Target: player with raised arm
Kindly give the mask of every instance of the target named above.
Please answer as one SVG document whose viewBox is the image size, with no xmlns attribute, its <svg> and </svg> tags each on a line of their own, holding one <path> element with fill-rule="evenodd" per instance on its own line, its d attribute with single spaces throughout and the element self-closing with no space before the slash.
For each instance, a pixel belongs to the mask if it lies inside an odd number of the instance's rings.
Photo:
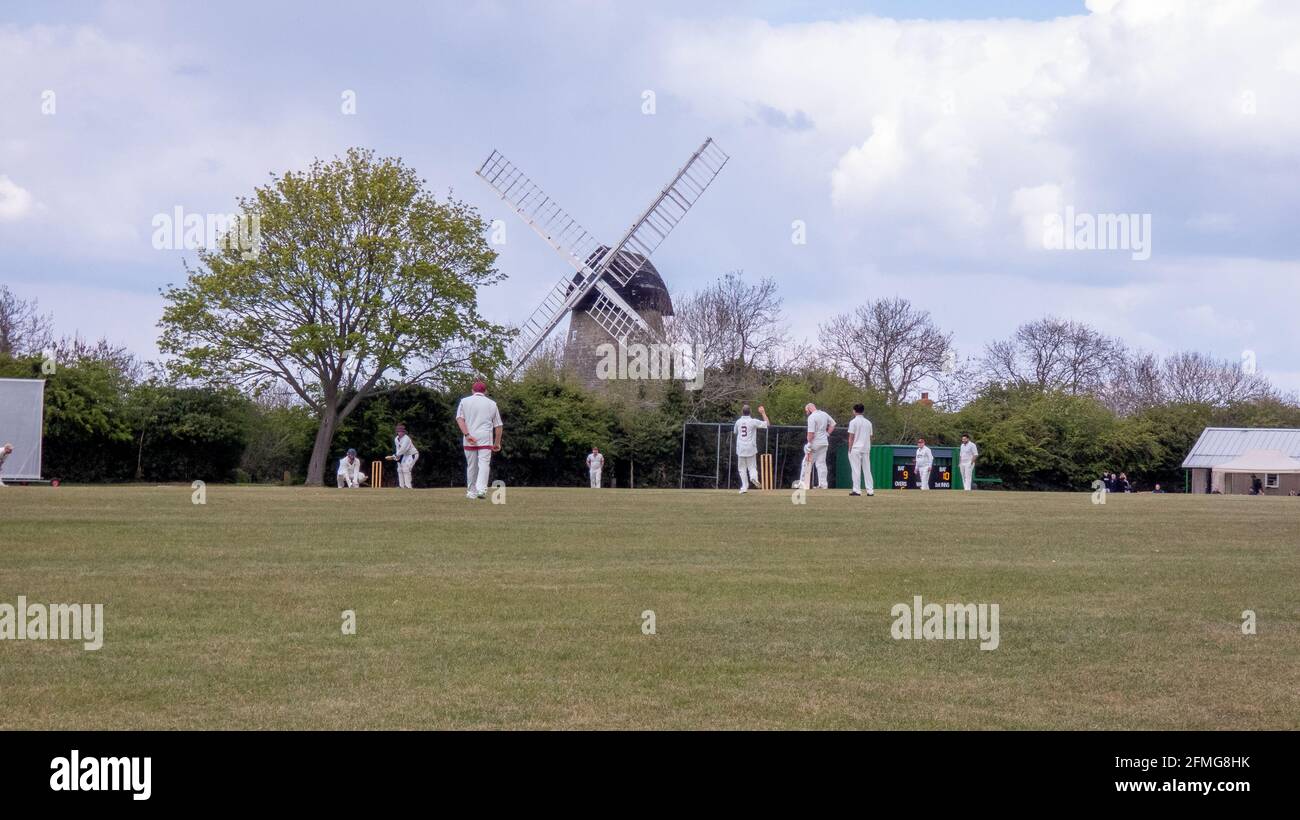
<svg viewBox="0 0 1300 820">
<path fill-rule="evenodd" d="M 769 420 L 763 406 L 757 407 L 762 420 L 755 419 L 751 416 L 750 405 L 744 404 L 741 415 L 735 422 L 733 428 L 736 445 L 737 462 L 741 485 L 739 494 L 747 493 L 751 480 L 756 488 L 762 489 L 757 468 L 757 431 L 769 427 Z"/>
</svg>

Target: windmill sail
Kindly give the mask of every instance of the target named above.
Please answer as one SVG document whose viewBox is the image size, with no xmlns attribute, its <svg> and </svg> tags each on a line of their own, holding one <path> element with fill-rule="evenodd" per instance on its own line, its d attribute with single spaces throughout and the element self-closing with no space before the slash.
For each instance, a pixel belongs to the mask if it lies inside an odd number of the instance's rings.
<svg viewBox="0 0 1300 820">
<path fill-rule="evenodd" d="M 623 341 L 635 329 L 652 332 L 643 318 L 605 280 L 605 275 L 623 287 L 646 265 L 648 258 L 697 201 L 729 158 L 709 137 L 610 251 L 499 152 L 494 150 L 477 172 L 531 227 L 575 268 L 577 276 L 566 276 L 557 283 L 523 324 L 509 352 L 513 372 L 519 369 L 561 321 L 594 289 L 598 291 L 589 313 L 613 338 Z"/>
<path fill-rule="evenodd" d="M 659 195 L 625 234 L 615 248 L 615 252 L 603 259 L 605 270 L 623 286 L 634 276 L 710 185 L 730 157 L 708 137 Z"/>
</svg>

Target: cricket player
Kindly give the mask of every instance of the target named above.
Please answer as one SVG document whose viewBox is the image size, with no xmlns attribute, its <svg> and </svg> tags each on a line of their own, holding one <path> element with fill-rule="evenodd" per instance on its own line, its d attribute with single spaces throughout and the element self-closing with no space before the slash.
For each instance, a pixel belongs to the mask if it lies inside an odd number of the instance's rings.
<svg viewBox="0 0 1300 820">
<path fill-rule="evenodd" d="M 974 466 L 979 453 L 978 448 L 967 434 L 962 434 L 961 439 L 959 462 L 960 473 L 962 478 L 963 490 L 969 491 L 973 489 L 974 473 Z"/>
<path fill-rule="evenodd" d="M 473 386 L 471 395 L 462 399 L 457 408 L 456 421 L 463 437 L 463 444 L 467 465 L 467 498 L 481 499 L 486 497 L 492 453 L 500 450 L 503 430 L 503 424 L 497 404 L 486 395 L 486 384 L 478 380 Z"/>
<path fill-rule="evenodd" d="M 590 487 L 594 489 L 601 489 L 601 477 L 604 461 L 604 457 L 600 452 L 598 447 L 593 446 L 592 451 L 586 458 L 587 466 L 589 471 Z"/>
<path fill-rule="evenodd" d="M 873 427 L 871 423 L 864 415 L 864 405 L 860 403 L 853 406 L 855 416 L 848 424 L 849 448 L 849 461 L 852 475 L 851 496 L 862 496 L 858 488 L 864 484 L 867 496 L 874 496 L 873 478 L 870 466 L 870 452 Z"/>
<path fill-rule="evenodd" d="M 757 468 L 757 431 L 769 427 L 769 420 L 763 406 L 757 408 L 763 420 L 754 419 L 751 415 L 750 406 L 746 403 L 742 408 L 741 416 L 736 421 L 733 428 L 736 445 L 737 461 L 741 485 L 740 494 L 747 493 L 751 479 L 755 487 L 762 489 Z"/>
<path fill-rule="evenodd" d="M 408 489 L 413 488 L 411 477 L 413 468 L 419 457 L 419 453 L 407 432 L 404 424 L 398 423 L 395 429 L 395 453 L 385 458 L 397 462 L 397 468 L 399 488 Z"/>
<path fill-rule="evenodd" d="M 362 464 L 358 457 L 355 449 L 349 448 L 345 457 L 340 460 L 337 475 L 337 487 L 342 488 L 359 488 L 361 484 L 367 482 L 368 479 L 364 472 Z"/>
<path fill-rule="evenodd" d="M 3 446 L 0 446 L 0 473 L 2 475 L 3 465 L 8 456 L 13 452 L 13 447 L 11 443 L 6 442 Z M 0 477 L 0 487 L 6 486 Z"/>
<path fill-rule="evenodd" d="M 920 489 L 924 491 L 929 490 L 930 475 L 933 464 L 933 455 L 924 438 L 918 438 L 915 460 L 915 467 Z"/>
<path fill-rule="evenodd" d="M 818 410 L 814 403 L 807 403 L 804 411 L 808 415 L 807 440 L 811 447 L 811 451 L 817 472 L 818 486 L 822 489 L 828 489 L 827 454 L 829 442 L 829 435 L 835 430 L 836 424 L 835 420 L 824 411 Z"/>
</svg>

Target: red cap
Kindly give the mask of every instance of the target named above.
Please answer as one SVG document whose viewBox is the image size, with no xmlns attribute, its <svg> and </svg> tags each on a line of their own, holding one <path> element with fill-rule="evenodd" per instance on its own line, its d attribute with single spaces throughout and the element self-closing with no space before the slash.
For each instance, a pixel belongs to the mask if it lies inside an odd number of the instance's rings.
<svg viewBox="0 0 1300 820">
<path fill-rule="evenodd" d="M 474 384 L 472 389 L 474 393 L 485 393 L 486 389 L 486 384 L 481 381 L 476 381 Z"/>
</svg>

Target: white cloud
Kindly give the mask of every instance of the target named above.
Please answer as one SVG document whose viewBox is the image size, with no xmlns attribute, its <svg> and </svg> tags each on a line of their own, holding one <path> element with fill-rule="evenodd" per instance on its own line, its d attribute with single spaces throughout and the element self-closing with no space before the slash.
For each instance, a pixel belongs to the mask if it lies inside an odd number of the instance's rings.
<svg viewBox="0 0 1300 820">
<path fill-rule="evenodd" d="M 804 110 L 813 126 L 800 162 L 827 162 L 825 194 L 840 214 L 852 218 L 880 251 L 912 252 L 910 236 L 922 235 L 957 258 L 1022 248 L 1026 214 L 1009 203 L 1027 190 L 1073 181 L 1067 204 L 1091 213 L 1155 212 L 1155 221 L 1195 232 L 1195 214 L 1224 211 L 1224 199 L 1264 212 L 1279 203 L 1248 194 L 1251 184 L 1276 181 L 1279 166 L 1300 162 L 1300 93 L 1289 70 L 1300 33 L 1300 5 L 1234 0 L 1093 0 L 1090 14 L 1039 22 L 1011 20 L 902 21 L 873 18 L 777 27 L 729 20 L 702 27 L 693 22 L 672 31 L 664 68 L 673 92 L 686 98 L 706 117 L 735 120 L 737 100 L 757 100 L 780 110 Z M 1163 250 L 1174 252 L 1181 236 L 1164 236 Z M 1286 204 L 1300 207 L 1300 192 L 1291 190 Z M 1276 231 L 1266 241 L 1281 245 Z"/>
<path fill-rule="evenodd" d="M 148 250 L 152 215 L 180 205 L 191 211 L 229 212 L 237 198 L 266 181 L 269 170 L 303 166 L 313 157 L 338 109 L 331 98 L 306 111 L 301 97 L 270 110 L 258 110 L 256 100 L 228 74 L 195 70 L 208 56 L 201 45 L 175 43 L 136 42 L 89 27 L 35 26 L 24 28 L 0 25 L 0 102 L 5 108 L 5 139 L 0 140 L 0 168 L 22 167 L 26 185 L 39 185 L 40 207 L 33 209 L 26 191 L 15 201 L 0 185 L 0 219 L 15 208 L 28 217 L 24 232 L 6 237 L 7 246 L 62 260 L 137 260 Z M 46 92 L 53 92 L 54 114 L 45 110 Z M 157 263 L 159 258 L 146 256 L 147 264 Z"/>
<path fill-rule="evenodd" d="M 739 99 L 806 113 L 813 127 L 796 138 L 776 132 L 738 133 L 741 151 L 777 158 L 796 172 L 770 167 L 769 177 L 808 179 L 801 197 L 819 193 L 843 229 L 817 265 L 833 285 L 799 278 L 796 325 L 806 333 L 852 298 L 900 294 L 932 312 L 969 353 L 1046 312 L 1087 321 L 1133 345 L 1163 353 L 1194 348 L 1232 359 L 1244 348 L 1259 350 L 1284 373 L 1300 369 L 1288 332 L 1300 290 L 1294 235 L 1300 192 L 1293 183 L 1300 165 L 1300 4 L 1268 0 L 1088 0 L 1088 14 L 1052 20 L 900 21 L 867 17 L 833 22 L 777 26 L 730 19 L 703 26 L 693 21 L 671 29 L 663 67 L 670 93 L 683 97 L 717 131 L 740 118 L 731 101 Z M 1042 253 L 1045 215 L 1069 208 L 1083 214 L 1148 213 L 1159 239 L 1148 262 L 1134 262 L 1126 252 Z"/>
<path fill-rule="evenodd" d="M 24 218 L 33 210 L 33 198 L 29 192 L 12 181 L 8 176 L 0 174 L 0 221 L 17 221 Z"/>
</svg>

